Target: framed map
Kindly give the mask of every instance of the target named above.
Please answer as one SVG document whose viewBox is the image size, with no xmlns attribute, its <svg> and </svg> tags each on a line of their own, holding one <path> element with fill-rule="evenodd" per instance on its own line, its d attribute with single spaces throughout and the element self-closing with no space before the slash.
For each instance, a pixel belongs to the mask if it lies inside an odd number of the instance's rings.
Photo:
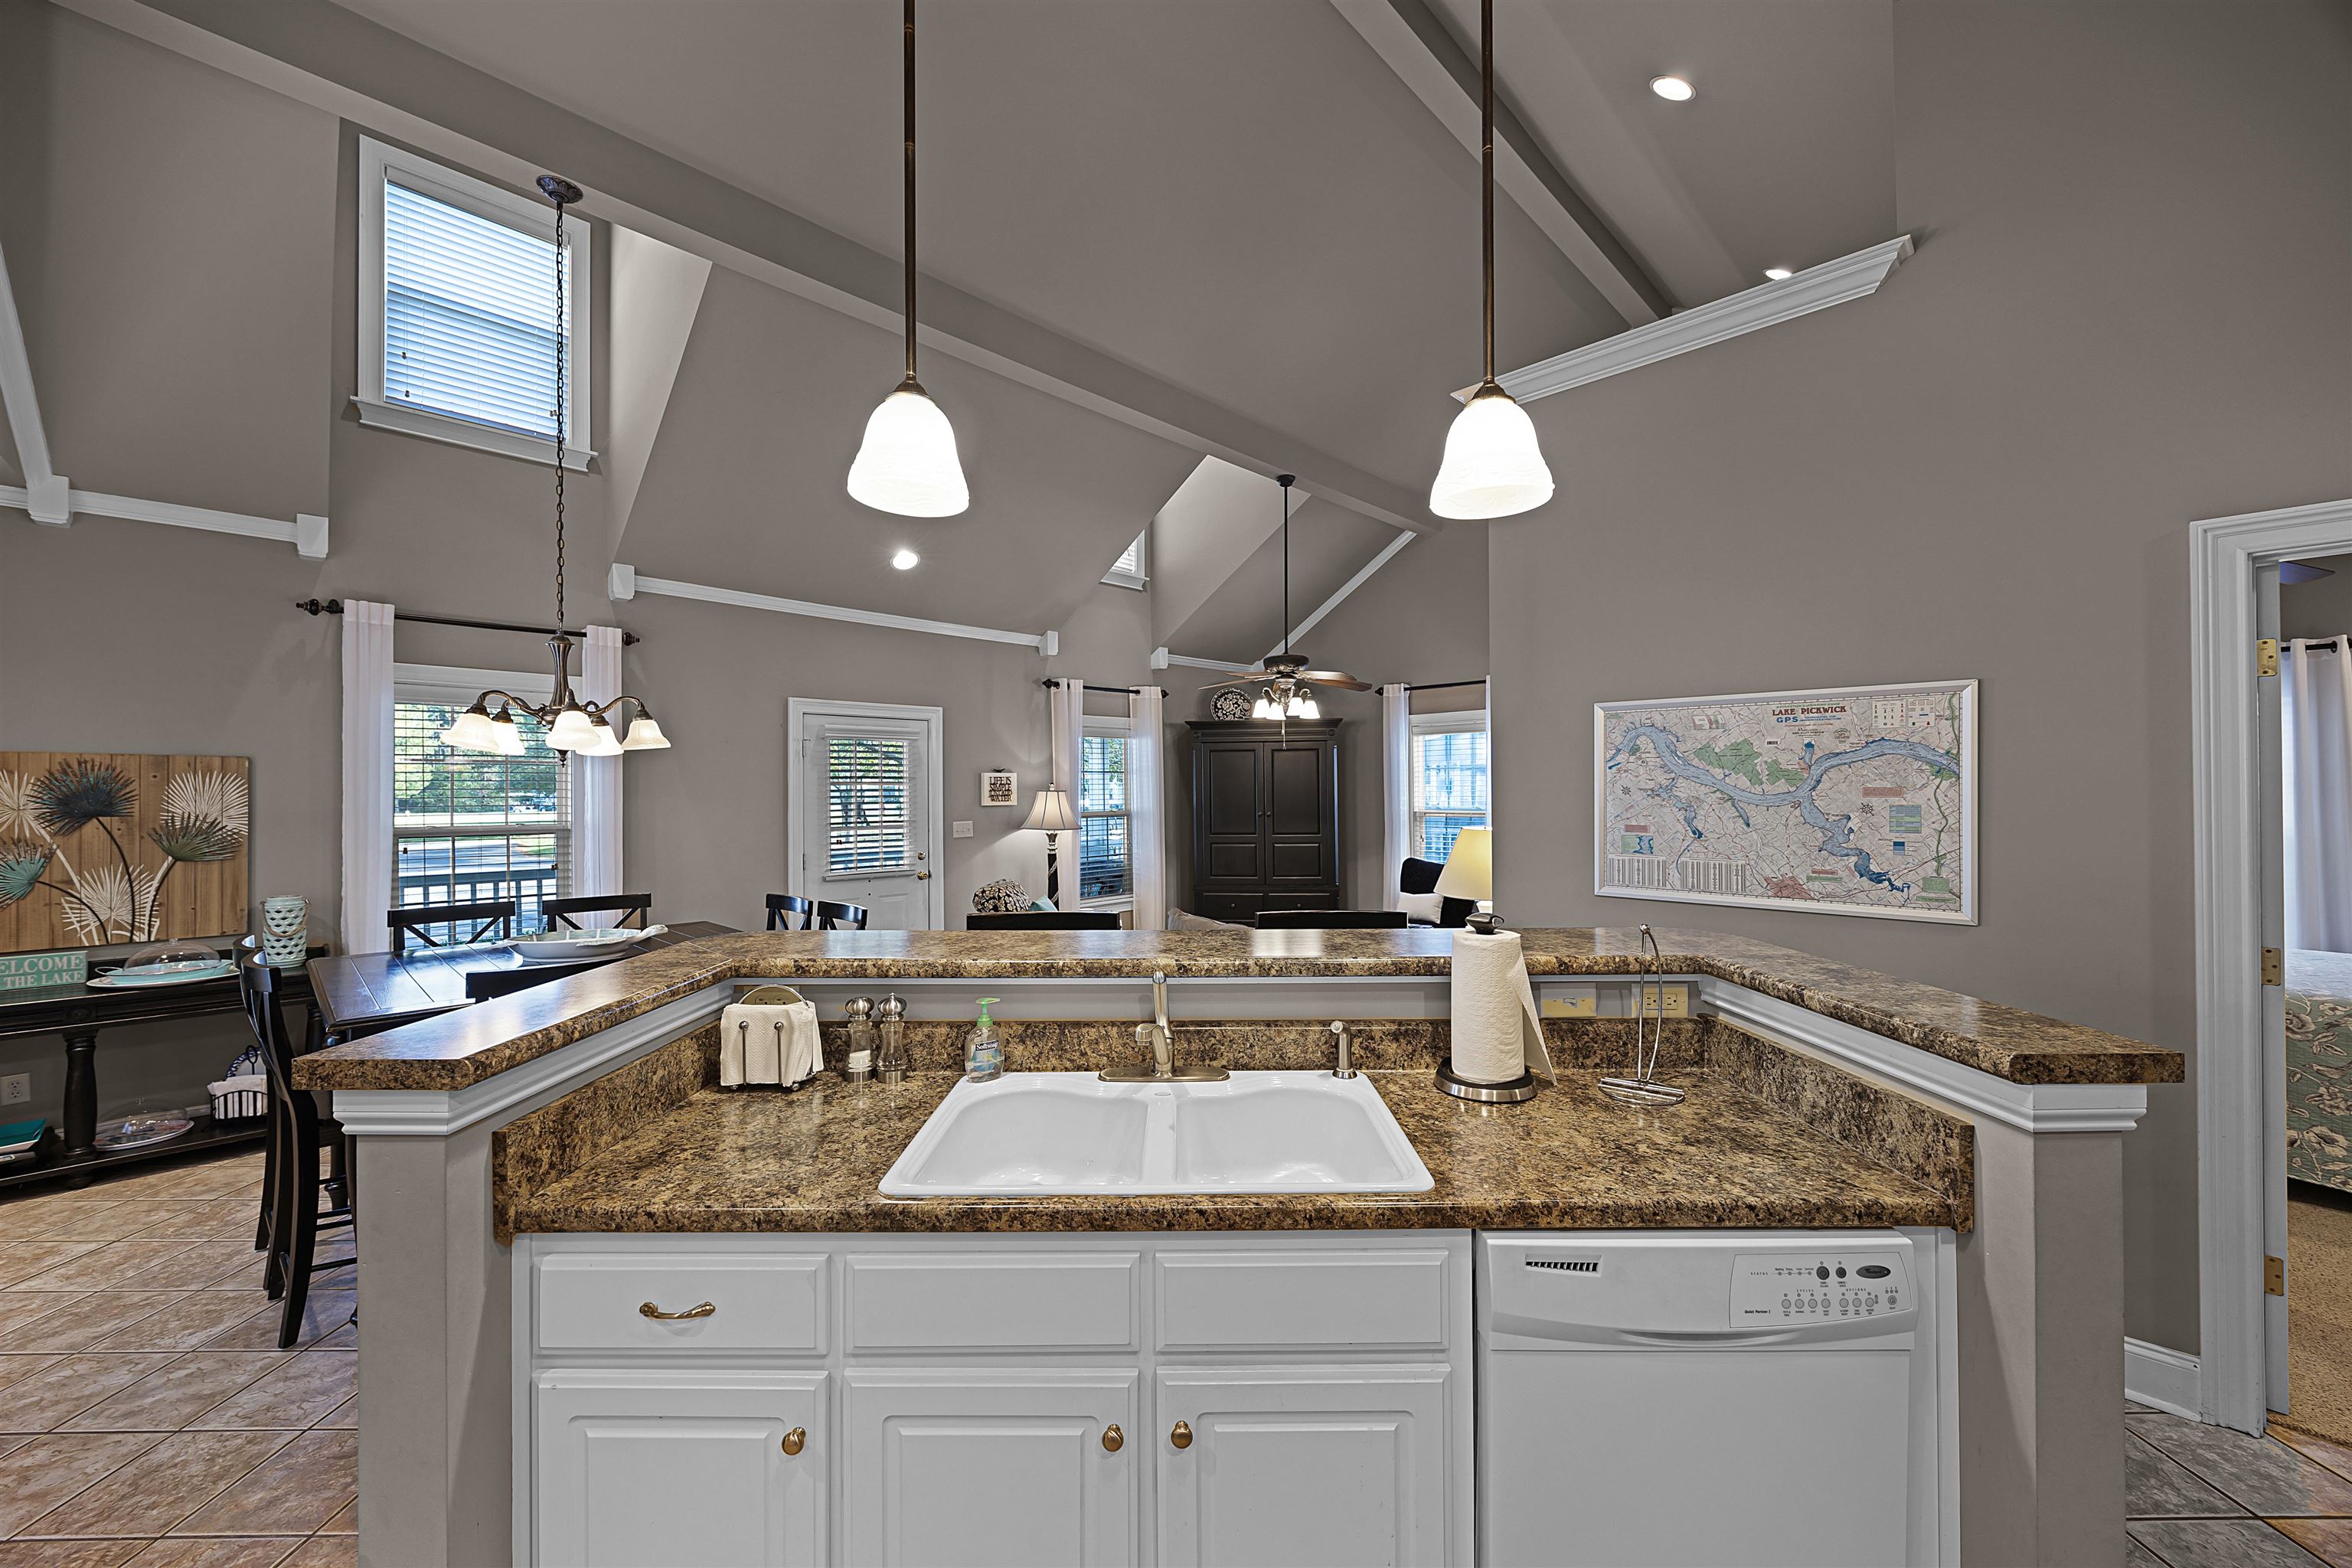
<svg viewBox="0 0 2352 1568">
<path fill-rule="evenodd" d="M 1971 680 L 1595 704 L 1595 890 L 1599 895 L 1976 924 L 1977 682 Z"/>
</svg>

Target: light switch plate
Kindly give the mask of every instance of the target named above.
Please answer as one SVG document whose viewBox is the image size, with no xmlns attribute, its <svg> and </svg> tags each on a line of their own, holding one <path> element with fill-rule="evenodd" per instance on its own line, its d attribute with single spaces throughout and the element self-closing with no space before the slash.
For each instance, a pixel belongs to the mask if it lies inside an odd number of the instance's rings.
<svg viewBox="0 0 2352 1568">
<path fill-rule="evenodd" d="M 974 824 L 971 821 L 954 821 L 951 826 L 951 837 L 961 839 L 971 838 L 974 835 Z"/>
<path fill-rule="evenodd" d="M 0 1077 L 0 1105 L 11 1105 L 27 1103 L 30 1099 L 30 1074 L 17 1073 Z"/>
</svg>

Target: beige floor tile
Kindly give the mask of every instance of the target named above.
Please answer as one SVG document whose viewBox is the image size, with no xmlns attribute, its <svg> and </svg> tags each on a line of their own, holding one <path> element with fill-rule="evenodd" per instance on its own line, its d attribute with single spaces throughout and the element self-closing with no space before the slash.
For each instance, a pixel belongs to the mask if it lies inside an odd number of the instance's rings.
<svg viewBox="0 0 2352 1568">
<path fill-rule="evenodd" d="M 314 1289 L 306 1300 L 303 1320 L 292 1348 L 305 1348 L 326 1338 L 346 1326 L 354 1305 L 354 1293 L 349 1290 L 321 1291 Z M 207 1342 L 207 1349 L 278 1349 L 282 1302 L 270 1302 L 234 1328 Z"/>
<path fill-rule="evenodd" d="M 147 1235 L 154 1226 L 175 1217 L 184 1210 L 181 1203 L 163 1197 L 134 1197 L 113 1204 L 103 1215 L 86 1218 L 75 1226 L 82 1238 L 115 1240 Z"/>
<path fill-rule="evenodd" d="M 259 1251 L 253 1251 L 202 1288 L 208 1289 L 250 1289 L 260 1292 L 265 1289 L 267 1259 Z"/>
<path fill-rule="evenodd" d="M 250 1161 L 241 1158 L 185 1165 L 155 1173 L 147 1195 L 202 1198 L 241 1196 L 257 1189 L 263 1168 L 257 1156 Z"/>
<path fill-rule="evenodd" d="M 33 1440 L 0 1457 L 0 1535 L 16 1534 L 31 1521 L 99 1482 L 160 1440 L 155 1434 L 50 1434 Z"/>
<path fill-rule="evenodd" d="M 131 1568 L 274 1568 L 306 1539 L 300 1536 L 232 1538 L 173 1538 L 154 1542 L 131 1561 Z"/>
<path fill-rule="evenodd" d="M 321 1427 L 346 1429 L 356 1429 L 359 1417 L 359 1394 L 353 1394 L 319 1421 L 316 1425 Z"/>
<path fill-rule="evenodd" d="M 210 1284 L 226 1274 L 257 1258 L 248 1237 L 244 1239 L 215 1237 L 196 1240 L 179 1252 L 132 1277 L 123 1288 L 144 1289 L 180 1288 L 197 1289 Z"/>
<path fill-rule="evenodd" d="M 4 1339 L 6 1332 L 21 1324 L 47 1314 L 79 1299 L 54 1292 L 20 1292 L 0 1288 L 0 1339 Z"/>
<path fill-rule="evenodd" d="M 117 1568 L 149 1543 L 133 1538 L 130 1540 L 73 1540 L 0 1542 L 0 1568 Z"/>
<path fill-rule="evenodd" d="M 258 1217 L 258 1201 L 243 1197 L 161 1200 L 168 1210 L 156 1223 L 137 1233 L 145 1239 L 181 1237 L 198 1238 L 232 1238 L 241 1237 L 249 1241 L 256 1233 Z"/>
<path fill-rule="evenodd" d="M 188 1290 L 178 1294 L 168 1306 L 109 1335 L 97 1348 L 179 1350 L 197 1348 L 242 1321 L 268 1300 L 258 1289 L 240 1293 Z"/>
<path fill-rule="evenodd" d="M 4 1288 L 58 1266 L 103 1245 L 96 1240 L 53 1240 L 0 1243 L 0 1288 Z"/>
<path fill-rule="evenodd" d="M 79 1194 L 55 1194 L 40 1198 L 18 1199 L 0 1205 L 0 1240 L 63 1239 L 112 1239 L 112 1236 L 89 1236 L 89 1232 L 112 1229 L 100 1223 L 104 1214 L 121 1205 L 124 1200 L 118 1196 L 100 1197 Z"/>
<path fill-rule="evenodd" d="M 135 1282 L 138 1277 L 151 1271 L 166 1259 L 197 1244 L 184 1239 L 144 1240 L 128 1239 L 112 1242 L 19 1282 L 10 1289 L 21 1291 L 131 1289 L 146 1288 Z"/>
<path fill-rule="evenodd" d="M 356 1536 L 321 1534 L 309 1539 L 286 1560 L 283 1568 L 357 1568 L 358 1561 Z"/>
<path fill-rule="evenodd" d="M 358 1437 L 354 1432 L 315 1431 L 302 1435 L 276 1452 L 266 1462 L 172 1530 L 173 1534 L 254 1534 L 316 1531 L 356 1496 Z"/>
<path fill-rule="evenodd" d="M 62 1425 L 68 1430 L 121 1430 L 172 1431 L 193 1425 L 224 1401 L 270 1372 L 283 1359 L 278 1352 L 198 1352 L 159 1360 L 163 1363 L 135 1383 L 87 1407 Z"/>
<path fill-rule="evenodd" d="M 317 1532 L 320 1534 L 356 1534 L 356 1502 L 355 1499 L 347 1503 L 339 1513 Z"/>
<path fill-rule="evenodd" d="M 81 1412 L 161 1369 L 171 1361 L 170 1355 L 111 1352 L 86 1352 L 63 1359 L 36 1375 L 17 1382 L 0 1395 L 0 1426 L 18 1432 L 46 1432 L 58 1427 Z M 162 1427 L 149 1426 L 146 1430 L 169 1430 L 179 1423 Z"/>
<path fill-rule="evenodd" d="M 5 1389 L 64 1359 L 61 1353 L 53 1352 L 45 1354 L 0 1354 L 0 1389 Z"/>
<path fill-rule="evenodd" d="M 131 1535 L 159 1536 L 248 1474 L 288 1440 L 284 1433 L 181 1432 L 165 1437 L 79 1495 L 19 1529 L 18 1534 L 75 1536 Z"/>
<path fill-rule="evenodd" d="M 122 1329 L 174 1304 L 184 1292 L 109 1291 L 66 1299 L 47 1292 L 26 1292 L 26 1300 L 56 1299 L 62 1303 L 58 1309 L 0 1331 L 0 1352 L 75 1351 L 89 1348 Z"/>
<path fill-rule="evenodd" d="M 346 1351 L 313 1351 L 291 1354 L 280 1366 L 189 1425 L 209 1428 L 305 1428 L 317 1425 L 353 1394 L 356 1384 L 356 1352 Z"/>
</svg>

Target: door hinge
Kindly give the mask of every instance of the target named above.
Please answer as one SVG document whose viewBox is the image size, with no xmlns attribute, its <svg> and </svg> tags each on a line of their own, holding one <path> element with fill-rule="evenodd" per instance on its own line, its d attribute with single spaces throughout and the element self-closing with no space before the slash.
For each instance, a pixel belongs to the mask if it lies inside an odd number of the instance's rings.
<svg viewBox="0 0 2352 1568">
<path fill-rule="evenodd" d="M 2266 946 L 2261 949 L 2260 964 L 2261 984 L 2265 986 L 2280 986 L 2284 984 L 2284 957 L 2282 949 Z"/>
<path fill-rule="evenodd" d="M 2268 1295 L 2284 1297 L 2286 1293 L 2285 1279 L 2285 1264 L 2284 1259 L 2275 1256 L 2265 1256 L 2263 1267 L 2264 1291 Z"/>
<path fill-rule="evenodd" d="M 2280 673 L 2279 660 L 2280 646 L 2278 638 L 2266 637 L 2256 639 L 2257 677 L 2275 677 Z"/>
</svg>

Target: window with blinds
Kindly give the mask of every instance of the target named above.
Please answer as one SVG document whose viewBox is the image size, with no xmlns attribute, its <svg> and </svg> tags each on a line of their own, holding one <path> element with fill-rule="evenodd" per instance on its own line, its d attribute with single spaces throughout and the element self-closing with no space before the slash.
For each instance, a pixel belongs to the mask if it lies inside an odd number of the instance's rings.
<svg viewBox="0 0 2352 1568">
<path fill-rule="evenodd" d="M 1449 858 L 1454 838 L 1464 827 L 1488 827 L 1490 809 L 1489 738 L 1483 711 L 1416 715 L 1412 721 L 1412 840 L 1415 857 L 1442 863 Z"/>
<path fill-rule="evenodd" d="M 536 234 L 426 195 L 387 177 L 383 189 L 383 395 L 386 402 L 551 440 L 556 434 L 555 385 L 559 341 L 569 323 L 557 321 L 553 296 L 558 254 L 551 221 Z M 572 298 L 570 246 L 562 253 L 567 298 Z"/>
<path fill-rule="evenodd" d="M 395 858 L 391 896 L 395 906 L 407 908 L 509 899 L 518 902 L 518 930 L 544 925 L 541 901 L 569 890 L 571 823 L 566 773 L 536 720 L 517 716 L 526 745 L 522 756 L 505 757 L 452 749 L 439 736 L 464 708 L 458 701 L 414 700 L 404 695 L 394 702 L 394 796 Z M 436 941 L 450 940 L 445 929 L 429 932 Z"/>
<path fill-rule="evenodd" d="M 1129 897 L 1132 891 L 1127 763 L 1128 738 L 1122 734 L 1088 733 L 1082 737 L 1078 799 L 1079 818 L 1079 895 L 1082 901 Z"/>
<path fill-rule="evenodd" d="M 1148 546 L 1149 531 L 1148 528 L 1132 541 L 1102 580 L 1108 584 L 1139 589 L 1148 586 Z"/>
<path fill-rule="evenodd" d="M 914 811 L 920 769 L 919 745 L 910 737 L 829 732 L 825 737 L 828 848 L 827 875 L 862 875 L 912 869 Z"/>
</svg>

